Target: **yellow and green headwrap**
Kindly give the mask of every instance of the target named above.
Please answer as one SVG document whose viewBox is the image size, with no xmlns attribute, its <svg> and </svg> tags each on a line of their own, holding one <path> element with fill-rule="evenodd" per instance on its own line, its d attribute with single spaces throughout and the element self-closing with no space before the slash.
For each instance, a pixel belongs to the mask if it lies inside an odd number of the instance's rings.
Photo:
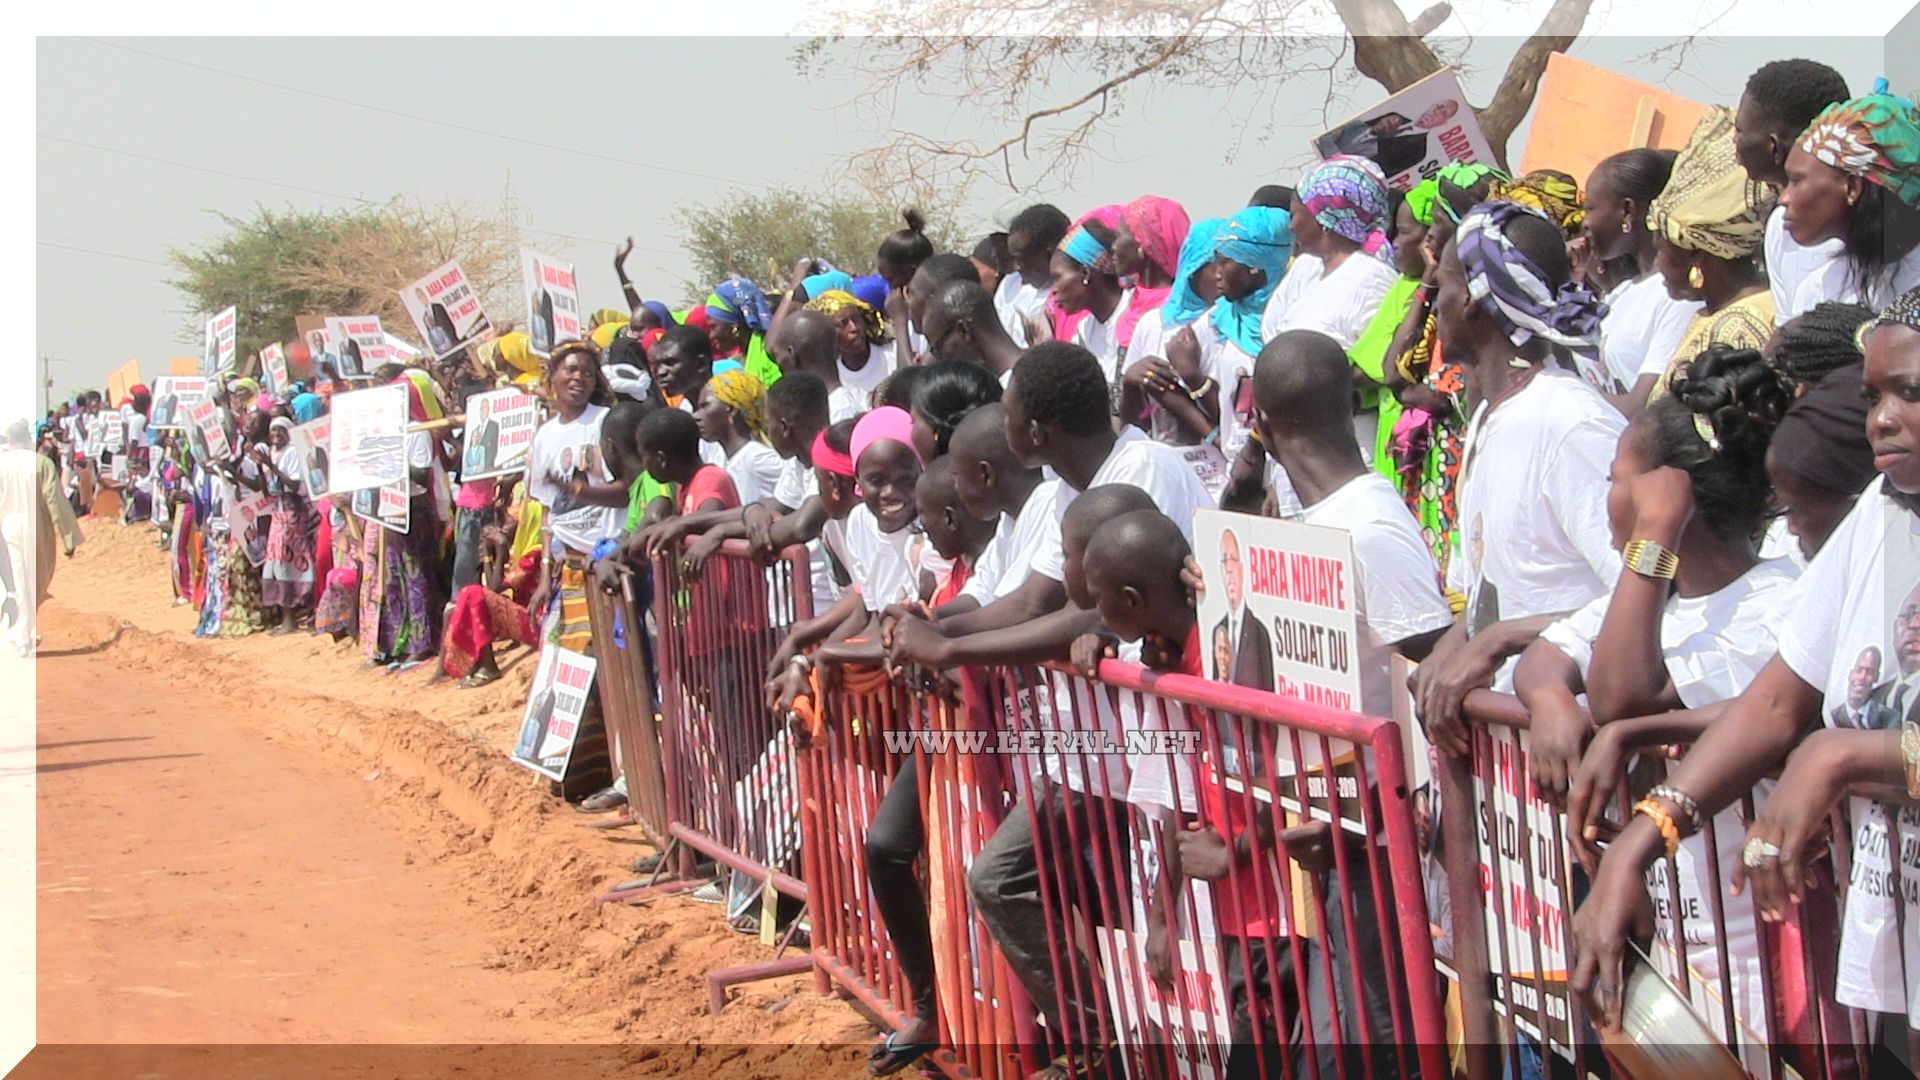
<svg viewBox="0 0 1920 1080">
<path fill-rule="evenodd" d="M 1489 199 L 1514 203 L 1538 210 L 1562 229 L 1570 237 L 1578 234 L 1584 218 L 1584 210 L 1576 182 L 1571 176 L 1551 170 L 1536 170 L 1514 180 L 1495 182 L 1489 194 Z"/>
<path fill-rule="evenodd" d="M 601 308 L 592 313 L 589 320 L 589 330 L 594 329 L 609 323 L 626 324 L 630 318 L 629 314 L 613 308 Z"/>
<path fill-rule="evenodd" d="M 1678 248 L 1729 261 L 1752 257 L 1763 242 L 1765 222 L 1777 201 L 1777 193 L 1771 186 L 1752 183 L 1736 157 L 1733 132 L 1733 111 L 1720 105 L 1703 117 L 1676 159 L 1666 188 L 1649 206 L 1647 224 Z"/>
<path fill-rule="evenodd" d="M 752 439 L 766 442 L 765 384 L 758 378 L 742 369 L 731 369 L 712 377 L 709 384 L 716 400 L 739 414 Z"/>
<path fill-rule="evenodd" d="M 852 313 L 860 321 L 871 344 L 884 344 L 891 340 L 884 316 L 867 303 L 843 290 L 829 290 L 807 304 L 805 309 L 826 314 L 837 321 L 844 314 Z"/>
<path fill-rule="evenodd" d="M 1886 80 L 1880 79 L 1873 94 L 1829 106 L 1812 123 L 1801 138 L 1800 149 L 1829 166 L 1863 178 L 1881 187 L 1910 207 L 1920 208 L 1920 108 L 1913 102 L 1886 92 Z"/>
<path fill-rule="evenodd" d="M 1422 226 L 1430 228 L 1434 221 L 1435 204 L 1439 197 L 1438 180 L 1433 178 L 1428 178 L 1416 184 L 1405 193 L 1405 201 L 1412 216 Z"/>
</svg>

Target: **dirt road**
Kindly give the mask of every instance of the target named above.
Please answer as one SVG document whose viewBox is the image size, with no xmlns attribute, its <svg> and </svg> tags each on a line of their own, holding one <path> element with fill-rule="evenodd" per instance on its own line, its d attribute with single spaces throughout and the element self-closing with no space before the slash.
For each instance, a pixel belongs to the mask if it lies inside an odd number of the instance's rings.
<svg viewBox="0 0 1920 1080">
<path fill-rule="evenodd" d="M 594 907 L 592 896 L 629 875 L 622 867 L 645 848 L 580 828 L 581 819 L 505 758 L 530 665 L 517 665 L 501 685 L 473 693 L 359 670 L 357 653 L 305 635 L 205 642 L 191 637 L 189 612 L 170 606 L 164 565 L 147 532 L 96 525 L 79 557 L 61 567 L 42 615 L 44 639 L 38 671 L 38 1050 L 17 1075 L 124 1075 L 125 1057 L 49 1049 L 45 1043 L 618 1043 L 652 1045 L 572 1051 L 568 1072 L 665 1074 L 726 1064 L 725 1075 L 855 1075 L 870 1031 L 845 1005 L 815 993 L 810 978 L 793 978 L 745 987 L 722 1017 L 707 1017 L 702 978 L 709 967 L 768 958 L 768 950 L 725 929 L 711 909 L 672 899 L 644 908 Z M 470 1048 L 363 1075 L 427 1075 L 448 1069 L 555 1073 L 555 1056 Z M 211 1075 L 236 1054 L 199 1048 L 140 1059 L 152 1075 Z M 335 1047 L 297 1060 L 349 1067 L 356 1052 Z"/>
</svg>

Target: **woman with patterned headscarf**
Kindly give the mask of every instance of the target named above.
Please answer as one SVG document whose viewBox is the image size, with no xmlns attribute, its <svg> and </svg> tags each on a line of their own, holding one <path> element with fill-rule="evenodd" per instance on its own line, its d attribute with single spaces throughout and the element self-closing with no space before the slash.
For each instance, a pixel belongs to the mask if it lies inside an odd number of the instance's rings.
<svg viewBox="0 0 1920 1080">
<path fill-rule="evenodd" d="M 1887 93 L 1884 78 L 1870 95 L 1830 106 L 1816 118 L 1787 155 L 1788 184 L 1782 198 L 1786 231 L 1802 247 L 1842 239 L 1846 254 L 1803 282 L 1793 297 L 1792 314 L 1808 311 L 1822 301 L 1860 303 L 1877 310 L 1920 283 L 1920 109 L 1912 101 Z"/>
<path fill-rule="evenodd" d="M 743 370 L 731 370 L 714 375 L 701 391 L 693 414 L 702 440 L 717 445 L 725 454 L 724 466 L 744 504 L 771 497 L 783 471 L 782 459 L 766 442 L 766 388 L 757 378 Z"/>
<path fill-rule="evenodd" d="M 715 361 L 732 359 L 740 361 L 748 371 L 768 386 L 779 380 L 781 371 L 766 349 L 765 338 L 771 326 L 771 308 L 763 292 L 749 280 L 736 276 L 720 282 L 706 299 L 703 308 Z"/>
<path fill-rule="evenodd" d="M 1704 116 L 1676 160 L 1664 191 L 1650 205 L 1648 226 L 1655 234 L 1656 264 L 1673 299 L 1700 302 L 1702 307 L 1648 398 L 1661 397 L 1677 368 L 1716 344 L 1738 349 L 1762 349 L 1774 330 L 1774 301 L 1755 256 L 1764 241 L 1764 224 L 1777 200 L 1772 188 L 1753 183 L 1738 160 L 1734 141 L 1732 109 L 1717 107 Z"/>
<path fill-rule="evenodd" d="M 1594 353 L 1604 306 L 1573 276 L 1564 227 L 1533 207 L 1487 201 L 1466 214 L 1442 256 L 1434 310 L 1446 351 L 1465 368 L 1467 402 L 1473 406 L 1458 483 L 1461 547 L 1449 564 L 1449 584 L 1465 597 L 1465 617 L 1433 651 L 1438 661 L 1422 665 L 1413 690 L 1417 711 L 1436 744 L 1449 753 L 1465 753 L 1460 704 L 1472 688 L 1509 689 L 1511 663 L 1550 621 L 1607 594 L 1622 572 L 1607 513 L 1607 482 L 1625 420 L 1592 386 L 1552 361 L 1568 353 Z"/>
<path fill-rule="evenodd" d="M 1387 355 L 1400 327 L 1406 322 L 1427 267 L 1425 241 L 1433 222 L 1437 185 L 1431 180 L 1424 180 L 1405 195 L 1390 192 L 1390 202 L 1394 205 L 1392 234 L 1397 278 L 1384 296 L 1374 316 L 1348 351 L 1358 381 L 1364 379 L 1370 388 L 1360 391 L 1363 409 L 1376 411 L 1374 424 L 1365 429 L 1356 416 L 1356 435 L 1361 437 L 1361 446 L 1377 471 L 1390 480 L 1398 481 L 1399 471 L 1388 449 L 1403 410 L 1397 395 L 1388 386 L 1390 376 L 1398 377 Z"/>
<path fill-rule="evenodd" d="M 839 379 L 841 385 L 869 396 L 898 367 L 898 349 L 890 347 L 893 341 L 887 320 L 878 308 L 843 289 L 830 289 L 822 292 L 804 305 L 804 309 L 825 314 L 834 324 Z"/>
<path fill-rule="evenodd" d="M 1291 219 L 1298 254 L 1263 313 L 1262 334 L 1267 341 L 1288 330 L 1304 329 L 1322 332 L 1350 350 L 1365 332 L 1398 281 L 1391 234 L 1394 216 L 1383 174 L 1370 159 L 1338 154 L 1308 171 L 1296 189 Z M 1356 436 L 1370 466 L 1373 461 L 1378 421 L 1378 381 L 1368 376 L 1361 385 L 1362 404 L 1355 417 Z"/>
</svg>

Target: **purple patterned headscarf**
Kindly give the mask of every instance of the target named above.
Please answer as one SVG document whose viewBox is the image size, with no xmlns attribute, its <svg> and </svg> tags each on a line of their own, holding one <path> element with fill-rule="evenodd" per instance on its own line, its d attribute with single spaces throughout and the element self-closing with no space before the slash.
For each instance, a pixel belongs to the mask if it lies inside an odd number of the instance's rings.
<svg viewBox="0 0 1920 1080">
<path fill-rule="evenodd" d="M 1353 155 L 1337 155 L 1327 159 L 1306 174 L 1299 185 L 1298 196 L 1303 206 L 1324 229 L 1360 245 L 1364 252 L 1392 264 L 1394 255 L 1388 232 L 1390 221 L 1389 201 L 1384 175 L 1373 161 Z"/>
<path fill-rule="evenodd" d="M 1522 216 L 1532 216 L 1552 226 L 1546 216 L 1533 208 L 1506 202 L 1486 202 L 1473 207 L 1460 223 L 1456 237 L 1458 254 L 1466 275 L 1469 297 L 1494 319 L 1517 349 L 1540 337 L 1589 357 L 1596 353 L 1601 320 L 1607 308 L 1587 287 L 1572 279 L 1556 287 L 1507 236 L 1508 226 Z"/>
</svg>

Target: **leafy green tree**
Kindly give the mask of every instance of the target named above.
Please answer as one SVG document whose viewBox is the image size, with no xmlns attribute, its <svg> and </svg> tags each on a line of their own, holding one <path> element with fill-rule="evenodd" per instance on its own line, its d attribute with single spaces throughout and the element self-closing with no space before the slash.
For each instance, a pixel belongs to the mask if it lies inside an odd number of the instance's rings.
<svg viewBox="0 0 1920 1080">
<path fill-rule="evenodd" d="M 875 254 L 882 237 L 904 227 L 901 205 L 868 196 L 826 196 L 793 188 L 765 192 L 728 194 L 709 204 L 677 207 L 673 220 L 688 223 L 682 245 L 692 262 L 695 278 L 683 283 L 689 302 L 705 297 L 713 284 L 735 273 L 750 279 L 772 294 L 783 288 L 795 262 L 802 257 L 818 257 L 855 276 L 873 272 Z M 936 250 L 953 250 L 961 237 L 951 207 L 917 200 L 914 204 L 926 215 L 928 232 Z"/>
</svg>

